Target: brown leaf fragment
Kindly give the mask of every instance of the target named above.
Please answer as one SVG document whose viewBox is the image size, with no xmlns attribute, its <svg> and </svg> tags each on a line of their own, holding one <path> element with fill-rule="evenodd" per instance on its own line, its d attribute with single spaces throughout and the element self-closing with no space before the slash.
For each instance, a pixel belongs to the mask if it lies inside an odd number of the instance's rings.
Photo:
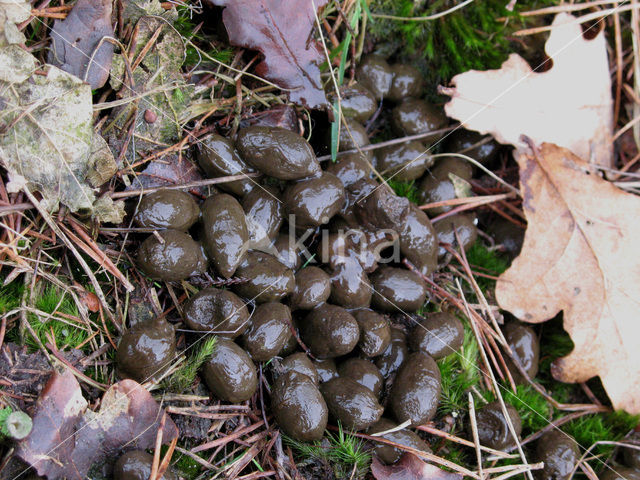
<svg viewBox="0 0 640 480">
<path fill-rule="evenodd" d="M 576 346 L 568 356 L 556 360 L 551 367 L 555 379 L 566 382 L 583 382 L 599 374 L 614 407 L 636 415 L 640 413 L 640 263 L 637 253 L 637 246 L 640 235 L 640 198 L 619 189 L 599 176 L 589 165 L 566 149 L 545 142 L 537 152 L 518 155 L 524 211 L 528 224 L 521 253 L 497 282 L 496 295 L 500 307 L 511 312 L 521 320 L 532 323 L 544 322 L 563 310 L 564 327 Z"/>
<path fill-rule="evenodd" d="M 247 121 L 247 125 L 252 125 L 276 127 L 284 128 L 296 132 L 298 131 L 298 119 L 294 108 L 290 105 L 275 105 L 275 106 L 267 110 L 259 112 Z"/>
<path fill-rule="evenodd" d="M 96 294 L 92 292 L 88 291 L 81 287 L 80 288 L 78 294 L 79 299 L 80 299 L 90 312 L 97 313 L 100 309 L 100 302 Z"/>
<path fill-rule="evenodd" d="M 81 388 L 74 375 L 67 369 L 62 373 L 54 372 L 38 399 L 33 417 L 33 429 L 27 437 L 17 444 L 16 455 L 35 469 L 40 476 L 46 476 L 49 480 L 58 479 L 80 480 L 87 478 L 87 473 L 93 464 L 113 457 L 123 449 L 144 449 L 153 447 L 159 426 L 164 412 L 145 388 L 131 380 L 124 380 L 113 385 L 104 395 L 98 413 L 87 409 L 87 401 L 83 398 Z M 163 432 L 163 443 L 168 443 L 179 435 L 173 420 L 166 418 Z"/>
<path fill-rule="evenodd" d="M 114 49 L 112 43 L 105 41 L 103 37 L 113 37 L 114 33 L 111 23 L 112 7 L 112 0 L 78 0 L 67 17 L 63 20 L 56 20 L 51 32 L 52 46 L 48 56 L 48 62 L 52 64 L 90 84 L 92 89 L 100 88 L 105 84 L 109 76 Z"/>
<path fill-rule="evenodd" d="M 78 382 L 70 370 L 66 370 L 62 373 L 53 373 L 42 392 L 36 403 L 35 413 L 32 418 L 33 422 L 33 428 L 30 434 L 25 439 L 18 443 L 17 454 L 21 459 L 33 467 L 40 476 L 45 476 L 50 479 L 64 477 L 68 469 L 73 469 L 69 478 L 80 478 L 72 465 L 72 456 L 75 444 L 75 426 L 79 421 L 87 405 Z"/>
<path fill-rule="evenodd" d="M 160 159 L 149 162 L 144 170 L 138 173 L 129 186 L 125 188 L 125 191 L 185 184 L 205 179 L 197 165 L 190 158 L 180 157 L 176 154 L 169 154 L 164 156 Z M 206 196 L 211 194 L 215 191 L 213 186 L 207 187 L 199 187 L 192 190 Z"/>
<path fill-rule="evenodd" d="M 79 424 L 79 432 L 75 455 L 76 460 L 86 456 L 90 456 L 94 450 L 106 453 L 115 453 L 126 445 L 128 449 L 146 449 L 154 446 L 157 433 L 164 411 L 159 406 L 147 390 L 135 381 L 126 379 L 114 384 L 103 396 L 100 409 L 97 413 L 90 410 L 86 412 Z M 166 418 L 163 433 L 163 443 L 167 444 L 178 435 L 178 430 L 173 421 Z"/>
<path fill-rule="evenodd" d="M 371 466 L 371 472 L 376 480 L 460 480 L 464 477 L 460 474 L 450 473 L 424 461 L 417 456 L 410 453 L 405 453 L 397 463 L 390 465 L 383 465 L 377 458 L 373 458 Z"/>
<path fill-rule="evenodd" d="M 326 108 L 328 104 L 322 85 L 319 66 L 324 60 L 321 47 L 313 38 L 315 19 L 314 5 L 318 9 L 326 4 L 328 0 L 211 0 L 214 4 L 226 7 L 223 13 L 223 19 L 231 44 L 259 51 L 264 55 L 264 59 L 256 68 L 257 73 L 272 81 L 284 89 L 289 89 L 288 94 L 291 101 L 315 109 Z"/>
</svg>

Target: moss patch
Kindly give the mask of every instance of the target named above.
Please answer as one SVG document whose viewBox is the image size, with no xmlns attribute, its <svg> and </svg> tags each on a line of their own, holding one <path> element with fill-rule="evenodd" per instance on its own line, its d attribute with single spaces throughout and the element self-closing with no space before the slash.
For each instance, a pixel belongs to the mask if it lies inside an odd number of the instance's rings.
<svg viewBox="0 0 640 480">
<path fill-rule="evenodd" d="M 523 17 L 518 13 L 554 3 L 550 0 L 540 0 L 518 1 L 513 13 L 505 9 L 508 2 L 500 0 L 474 1 L 463 8 L 440 18 L 429 21 L 404 21 L 376 18 L 368 25 L 368 33 L 373 41 L 380 44 L 380 53 L 392 56 L 394 60 L 412 62 L 421 68 L 429 84 L 436 85 L 447 81 L 454 75 L 470 69 L 498 69 L 509 53 L 521 51 L 523 46 L 511 40 L 510 36 L 514 31 L 529 26 L 533 20 Z M 411 0 L 373 0 L 369 7 L 374 14 L 383 14 L 404 17 L 420 17 L 442 12 L 459 3 L 446 0 L 423 2 Z M 505 17 L 507 21 L 498 21 Z"/>
</svg>

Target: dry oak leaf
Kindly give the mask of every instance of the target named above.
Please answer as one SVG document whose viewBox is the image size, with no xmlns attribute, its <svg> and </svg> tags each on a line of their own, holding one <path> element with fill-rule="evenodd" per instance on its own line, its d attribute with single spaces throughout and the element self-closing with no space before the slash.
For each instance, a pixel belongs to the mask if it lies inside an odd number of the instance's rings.
<svg viewBox="0 0 640 480">
<path fill-rule="evenodd" d="M 35 469 L 38 475 L 52 479 L 84 480 L 92 465 L 118 455 L 122 449 L 153 448 L 164 411 L 145 388 L 131 380 L 123 380 L 110 387 L 103 395 L 99 412 L 87 409 L 88 403 L 83 397 L 81 387 L 72 372 L 67 369 L 61 373 L 54 371 L 37 400 L 31 433 L 16 445 L 16 455 Z M 167 418 L 163 429 L 163 442 L 167 443 L 178 436 L 177 428 L 171 419 Z"/>
<path fill-rule="evenodd" d="M 288 92 L 289 99 L 313 109 L 327 108 L 327 101 L 322 85 L 319 66 L 325 59 L 320 46 L 313 38 L 314 27 L 316 23 L 314 10 L 326 5 L 327 0 L 211 0 L 214 4 L 226 7 L 223 13 L 223 21 L 232 44 L 260 51 L 264 56 L 264 60 L 256 66 L 256 73 L 272 81 Z"/>
<path fill-rule="evenodd" d="M 415 455 L 406 452 L 399 461 L 392 465 L 384 465 L 376 458 L 372 459 L 371 470 L 373 477 L 377 480 L 460 480 L 464 477 L 460 474 L 447 472 L 431 464 L 427 463 Z"/>
<path fill-rule="evenodd" d="M 540 73 L 534 72 L 526 61 L 517 54 L 511 54 L 499 70 L 480 71 L 472 70 L 455 76 L 452 80 L 453 88 L 440 88 L 441 92 L 453 97 L 444 107 L 447 115 L 460 121 L 466 128 L 493 135 L 499 142 L 513 145 L 520 149 L 528 147 L 520 141 L 521 135 L 526 135 L 538 145 L 547 142 L 568 148 L 575 154 L 591 163 L 612 167 L 613 151 L 612 139 L 613 123 L 613 106 L 605 37 L 603 31 L 591 40 L 585 39 L 575 17 L 567 13 L 560 13 L 555 17 L 550 35 L 545 45 L 545 52 L 554 61 L 551 70 Z"/>
<path fill-rule="evenodd" d="M 576 345 L 568 356 L 556 360 L 552 365 L 552 376 L 563 382 L 583 382 L 599 374 L 614 408 L 640 415 L 640 260 L 636 251 L 640 234 L 640 198 L 619 189 L 599 176 L 593 167 L 564 148 L 545 143 L 531 154 L 518 155 L 524 211 L 528 224 L 521 253 L 496 283 L 496 296 L 500 307 L 511 312 L 521 320 L 532 323 L 544 322 L 563 310 L 564 327 Z"/>
</svg>

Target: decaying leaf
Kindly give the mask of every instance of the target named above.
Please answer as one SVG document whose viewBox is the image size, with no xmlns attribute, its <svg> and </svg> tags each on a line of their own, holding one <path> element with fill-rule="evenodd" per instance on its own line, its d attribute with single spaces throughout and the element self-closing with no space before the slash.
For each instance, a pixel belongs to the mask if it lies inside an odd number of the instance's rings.
<svg viewBox="0 0 640 480">
<path fill-rule="evenodd" d="M 94 187 L 99 187 L 111 179 L 118 169 L 112 153 L 108 145 L 102 136 L 98 133 L 94 132 L 92 140 L 91 149 L 92 166 L 87 176 L 87 180 L 90 185 Z"/>
<path fill-rule="evenodd" d="M 44 354 L 39 350 L 30 353 L 26 346 L 21 346 L 15 343 L 5 341 L 0 349 L 0 381 L 3 385 L 2 390 L 4 394 L 12 397 L 16 407 L 24 411 L 30 404 L 24 400 L 37 397 L 45 386 L 50 375 L 50 364 Z M 75 364 L 85 355 L 79 350 L 71 349 L 60 353 L 66 360 Z"/>
<path fill-rule="evenodd" d="M 560 13 L 555 17 L 550 35 L 545 47 L 547 55 L 553 59 L 553 66 L 548 72 L 534 73 L 528 63 L 517 54 L 511 54 L 500 70 L 478 71 L 472 70 L 455 76 L 452 80 L 454 87 L 440 90 L 453 98 L 444 106 L 447 115 L 461 121 L 466 128 L 492 134 L 499 142 L 512 144 L 518 148 L 527 148 L 520 140 L 521 135 L 526 135 L 536 143 L 549 142 L 565 147 L 588 162 L 612 167 L 613 151 L 612 144 L 613 106 L 605 37 L 602 31 L 593 40 L 585 40 L 580 24 L 575 22 L 575 17 L 567 13 Z"/>
<path fill-rule="evenodd" d="M 241 123 L 241 128 L 244 127 L 243 123 L 250 125 L 266 126 L 283 128 L 297 132 L 298 126 L 298 119 L 294 108 L 290 105 L 276 105 L 269 109 L 257 113 L 246 121 Z"/>
<path fill-rule="evenodd" d="M 497 281 L 496 294 L 500 307 L 511 312 L 521 320 L 532 323 L 544 322 L 564 310 L 563 322 L 576 347 L 569 355 L 553 362 L 552 373 L 556 379 L 566 382 L 582 382 L 599 375 L 614 407 L 636 414 L 640 413 L 640 263 L 637 253 L 637 244 L 640 237 L 640 198 L 621 190 L 598 176 L 591 166 L 565 149 L 544 143 L 538 152 L 518 155 L 524 210 L 528 223 L 521 254 Z"/>
<path fill-rule="evenodd" d="M 372 460 L 371 471 L 376 480 L 460 480 L 464 477 L 460 474 L 449 473 L 431 464 L 425 462 L 415 455 L 406 452 L 397 463 L 392 465 L 383 465 L 380 461 L 375 458 Z"/>
<path fill-rule="evenodd" d="M 264 55 L 264 59 L 256 68 L 257 73 L 274 82 L 284 89 L 291 89 L 288 93 L 290 101 L 315 109 L 328 107 L 327 101 L 322 86 L 319 66 L 325 60 L 321 48 L 313 38 L 315 19 L 314 5 L 318 9 L 326 4 L 328 0 L 233 0 L 211 0 L 214 4 L 226 7 L 223 13 L 223 20 L 232 44 L 259 51 Z"/>
<path fill-rule="evenodd" d="M 95 293 L 89 291 L 78 285 L 77 286 L 79 299 L 82 301 L 89 311 L 95 313 L 100 310 L 100 303 L 99 299 Z"/>
<path fill-rule="evenodd" d="M 101 166 L 114 163 L 109 151 L 94 133 L 92 122 L 92 100 L 90 87 L 76 77 L 53 66 L 45 66 L 44 75 L 35 73 L 37 63 L 35 57 L 16 46 L 0 47 L 0 138 L 0 162 L 8 171 L 11 182 L 6 186 L 10 190 L 17 191 L 26 185 L 42 193 L 44 207 L 53 212 L 61 202 L 74 212 L 82 210 L 93 214 L 94 202 L 94 191 L 88 180 L 99 158 Z M 121 204 L 112 204 L 111 217 L 122 220 L 118 213 L 122 211 Z M 104 180 L 105 171 L 102 167 L 100 176 Z"/>
<path fill-rule="evenodd" d="M 24 36 L 15 25 L 28 19 L 31 13 L 31 6 L 29 0 L 0 0 L 0 47 L 9 44 L 23 43 L 26 40 Z"/>
<path fill-rule="evenodd" d="M 144 15 L 161 16 L 167 13 L 162 7 L 159 0 L 129 0 L 123 5 L 124 9 L 122 14 L 124 23 L 135 23 Z"/>
<path fill-rule="evenodd" d="M 94 202 L 93 207 L 92 214 L 94 218 L 103 223 L 112 223 L 116 224 L 121 223 L 126 214 L 123 201 L 115 201 L 107 195 L 103 195 Z"/>
<path fill-rule="evenodd" d="M 190 183 L 196 181 L 203 179 L 201 171 L 188 155 L 183 155 L 181 159 L 177 154 L 166 154 L 162 159 L 150 162 L 142 172 L 137 173 L 129 186 L 125 190 L 160 187 Z M 202 187 L 194 189 L 205 195 L 209 194 L 209 187 Z"/>
<path fill-rule="evenodd" d="M 37 401 L 33 422 L 33 430 L 26 438 L 17 444 L 16 454 L 24 461 L 35 469 L 40 476 L 45 476 L 49 479 L 85 479 L 91 466 L 116 454 L 124 447 L 128 449 L 153 447 L 160 423 L 164 412 L 145 389 L 132 380 L 124 380 L 113 385 L 104 395 L 98 413 L 87 409 L 87 403 L 82 394 L 81 388 L 74 376 L 68 369 L 62 373 L 54 372 Z M 166 418 L 162 439 L 166 443 L 177 437 L 178 431 L 173 421 Z"/>
<path fill-rule="evenodd" d="M 75 445 L 75 428 L 88 404 L 83 397 L 80 386 L 72 373 L 68 370 L 62 374 L 54 373 L 46 385 L 36 403 L 36 410 L 33 416 L 33 428 L 31 434 L 18 444 L 17 454 L 20 458 L 35 468 L 39 475 L 43 475 L 49 478 L 59 478 L 63 477 L 66 465 L 71 465 L 73 461 L 72 457 Z M 77 479 L 77 472 L 73 472 L 72 477 Z M 58 460 L 52 462 L 49 458 Z"/>
<path fill-rule="evenodd" d="M 56 20 L 51 32 L 52 44 L 48 56 L 48 62 L 52 64 L 90 84 L 92 89 L 100 88 L 105 84 L 109 76 L 113 54 L 113 44 L 102 39 L 113 36 L 113 29 L 111 24 L 112 0 L 78 0 L 67 17 L 63 20 Z"/>
</svg>

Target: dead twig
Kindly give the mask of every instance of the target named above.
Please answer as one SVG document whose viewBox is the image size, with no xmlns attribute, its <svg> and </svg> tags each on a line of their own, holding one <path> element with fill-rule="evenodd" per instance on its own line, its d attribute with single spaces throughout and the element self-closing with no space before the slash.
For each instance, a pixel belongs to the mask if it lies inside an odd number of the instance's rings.
<svg viewBox="0 0 640 480">
<path fill-rule="evenodd" d="M 473 441 L 476 452 L 476 456 L 478 468 L 478 474 L 482 480 L 484 476 L 482 465 L 482 454 L 480 448 L 480 442 L 478 434 L 477 423 L 475 412 L 475 407 L 472 393 L 468 391 L 469 417 L 471 426 Z"/>
<path fill-rule="evenodd" d="M 258 176 L 261 174 L 255 173 L 242 173 L 244 174 L 201 180 L 178 185 L 170 185 L 158 187 L 130 190 L 121 192 L 114 192 L 109 195 L 113 199 L 117 199 L 128 198 L 137 196 L 156 192 L 160 190 L 175 190 L 188 189 L 235 181 Z"/>
<path fill-rule="evenodd" d="M 387 439 L 357 432 L 352 432 L 351 435 L 371 441 L 389 445 L 403 451 L 411 453 L 430 462 L 450 468 L 452 470 L 475 479 L 481 480 L 477 473 L 467 469 L 450 461 L 433 454 L 418 450 L 408 446 L 399 444 Z M 326 427 L 331 430 L 338 431 L 338 428 L 333 426 Z"/>
<path fill-rule="evenodd" d="M 241 429 L 233 433 L 222 438 L 217 439 L 200 445 L 192 449 L 191 452 L 196 453 L 202 451 L 211 449 L 219 446 L 224 445 L 250 432 L 255 430 L 260 427 L 264 425 L 264 420 L 259 420 L 258 422 Z"/>
<path fill-rule="evenodd" d="M 349 154 L 356 153 L 360 153 L 374 150 L 388 146 L 400 144 L 428 137 L 435 135 L 439 135 L 456 129 L 460 125 L 454 125 L 446 128 L 398 138 L 378 143 L 362 146 L 357 149 L 346 150 L 337 152 L 338 157 Z M 317 157 L 318 161 L 322 162 L 331 159 L 331 154 Z"/>
<path fill-rule="evenodd" d="M 437 436 L 456 443 L 470 447 L 475 447 L 474 443 L 468 440 L 461 438 L 450 433 L 439 430 L 434 427 L 427 425 L 423 425 L 416 427 L 417 429 L 423 431 L 432 435 Z M 494 449 L 480 445 L 480 450 L 491 454 L 497 456 L 504 458 L 511 458 L 511 455 L 502 451 Z"/>
</svg>

